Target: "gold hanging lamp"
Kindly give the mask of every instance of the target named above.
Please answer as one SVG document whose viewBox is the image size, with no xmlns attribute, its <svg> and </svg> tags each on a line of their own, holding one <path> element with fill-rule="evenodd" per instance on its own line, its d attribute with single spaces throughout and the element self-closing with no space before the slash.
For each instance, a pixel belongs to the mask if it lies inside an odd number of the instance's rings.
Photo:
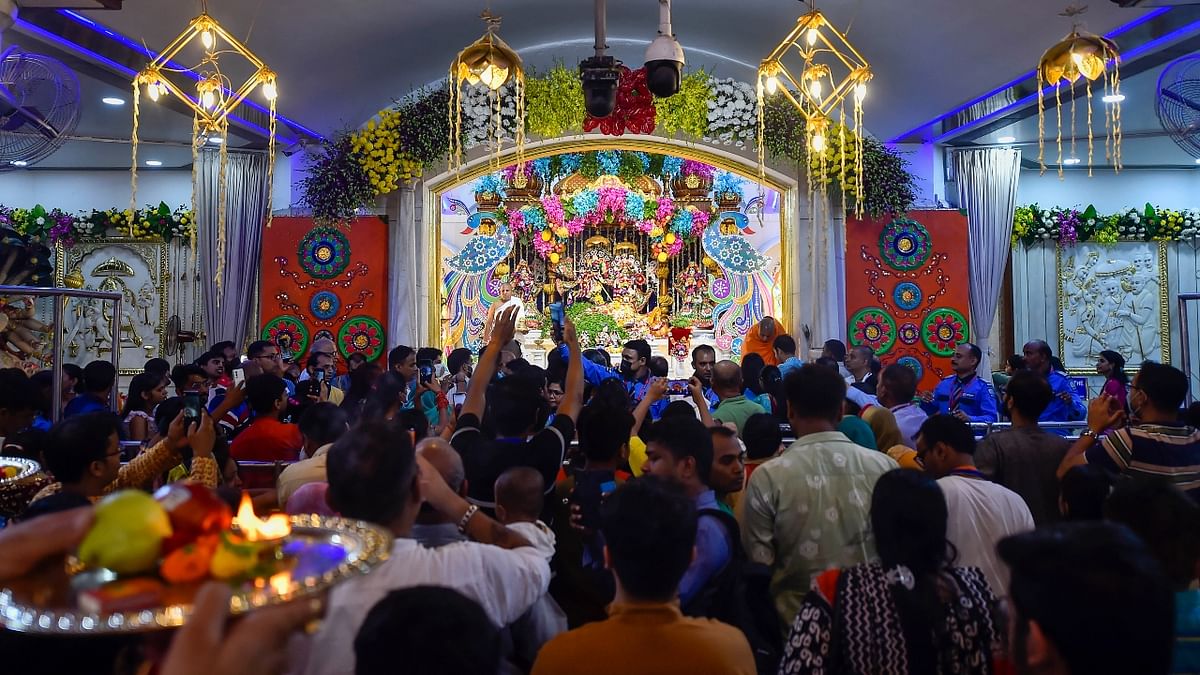
<svg viewBox="0 0 1200 675">
<path fill-rule="evenodd" d="M 136 211 L 138 128 L 141 94 L 143 90 L 153 103 L 167 95 L 183 103 L 193 111 L 192 155 L 193 179 L 192 209 L 196 212 L 195 193 L 198 152 L 210 138 L 220 138 L 220 173 L 218 185 L 218 235 L 216 285 L 220 290 L 224 268 L 226 239 L 225 218 L 228 117 L 257 87 L 269 106 L 267 193 L 266 197 L 267 227 L 271 222 L 271 188 L 275 160 L 277 81 L 275 72 L 208 14 L 205 7 L 174 40 L 135 76 L 132 82 L 133 112 L 131 183 L 131 210 Z M 249 63 L 253 73 L 234 91 L 230 79 L 222 72 L 220 58 L 235 53 Z M 186 47 L 198 42 L 203 51 L 198 65 L 181 71 L 171 63 Z M 194 92 L 186 91 L 166 75 L 174 72 L 190 73 L 196 80 Z M 196 233 L 194 229 L 191 240 L 194 252 Z"/>
<path fill-rule="evenodd" d="M 513 83 L 516 95 L 514 140 L 518 155 L 518 164 L 523 163 L 525 102 L 525 76 L 520 56 L 497 35 L 502 18 L 486 10 L 479 16 L 486 24 L 485 34 L 457 54 L 451 65 L 449 75 L 450 94 L 448 108 L 450 128 L 450 162 L 455 171 L 462 166 L 463 145 L 462 140 L 462 112 L 463 86 L 485 85 L 492 110 L 493 164 L 498 166 L 503 138 L 501 90 L 509 81 Z"/>
<path fill-rule="evenodd" d="M 780 93 L 797 108 L 806 120 L 805 147 L 817 156 L 815 181 L 811 162 L 808 171 L 811 187 L 824 192 L 827 177 L 826 173 L 825 152 L 829 142 L 830 123 L 840 114 L 840 123 L 845 125 L 845 106 L 847 98 L 851 99 L 856 158 L 854 167 L 855 212 L 861 216 L 864 192 L 862 159 L 863 103 L 873 74 L 869 65 L 844 34 L 835 27 L 815 8 L 799 17 L 793 29 L 760 64 L 757 80 L 759 119 L 758 147 L 760 168 L 765 168 L 764 132 L 764 97 Z"/>
<path fill-rule="evenodd" d="M 1048 49 L 1042 56 L 1037 67 L 1039 147 L 1038 160 L 1042 174 L 1047 170 L 1044 160 L 1045 140 L 1045 112 L 1044 89 L 1053 86 L 1056 104 L 1058 167 L 1059 178 L 1063 177 L 1062 108 L 1061 86 L 1067 86 L 1071 99 L 1070 120 L 1072 150 L 1075 144 L 1075 85 L 1080 79 L 1084 80 L 1086 89 L 1088 157 L 1088 176 L 1093 174 L 1092 81 L 1102 81 L 1104 94 L 1102 98 L 1105 113 L 1106 159 L 1112 162 L 1115 173 L 1122 169 L 1121 146 L 1121 131 L 1120 56 L 1116 43 L 1108 38 L 1080 30 L 1077 23 L 1068 36 Z M 1087 6 L 1071 5 L 1059 15 L 1074 18 L 1086 12 Z"/>
</svg>

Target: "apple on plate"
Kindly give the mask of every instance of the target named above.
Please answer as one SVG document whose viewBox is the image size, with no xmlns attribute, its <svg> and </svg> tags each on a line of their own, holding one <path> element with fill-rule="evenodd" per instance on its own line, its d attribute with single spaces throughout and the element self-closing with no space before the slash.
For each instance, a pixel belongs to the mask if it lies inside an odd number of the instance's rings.
<svg viewBox="0 0 1200 675">
<path fill-rule="evenodd" d="M 216 534 L 231 527 L 232 513 L 228 505 L 224 502 L 210 489 L 201 485 L 182 483 L 172 483 L 159 489 L 154 496 L 158 503 L 165 509 L 170 521 L 172 533 L 163 543 L 163 552 L 168 554 L 186 544 L 193 542 L 203 535 Z"/>
</svg>

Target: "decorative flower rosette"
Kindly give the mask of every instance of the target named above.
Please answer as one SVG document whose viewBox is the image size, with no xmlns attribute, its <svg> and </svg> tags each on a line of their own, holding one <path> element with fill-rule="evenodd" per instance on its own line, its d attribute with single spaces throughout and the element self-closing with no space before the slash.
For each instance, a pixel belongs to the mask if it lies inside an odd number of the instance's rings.
<svg viewBox="0 0 1200 675">
<path fill-rule="evenodd" d="M 895 219 L 883 228 L 879 240 L 879 250 L 884 261 L 894 269 L 904 271 L 916 269 L 927 261 L 932 251 L 931 238 L 927 229 L 917 222 L 905 219 Z"/>
<path fill-rule="evenodd" d="M 336 342 L 341 353 L 348 358 L 351 354 L 360 353 L 370 362 L 378 359 L 384 350 L 384 328 L 377 319 L 367 316 L 356 316 L 347 320 L 339 331 Z"/>
<path fill-rule="evenodd" d="M 340 299 L 334 291 L 322 290 L 313 294 L 310 303 L 310 309 L 316 318 L 323 321 L 327 321 L 334 318 L 340 308 Z"/>
<path fill-rule="evenodd" d="M 912 282 L 905 281 L 898 284 L 895 288 L 893 294 L 893 300 L 896 304 L 898 308 L 906 312 L 915 310 L 919 305 L 923 298 L 923 294 L 919 286 Z"/>
<path fill-rule="evenodd" d="M 885 353 L 892 347 L 896 340 L 897 334 L 896 326 L 892 318 L 881 309 L 870 307 L 858 310 L 849 320 L 849 333 L 851 344 L 855 346 L 864 345 L 870 347 L 877 356 Z"/>
<path fill-rule="evenodd" d="M 304 354 L 309 344 L 310 336 L 307 328 L 298 318 L 288 315 L 281 315 L 272 319 L 264 325 L 261 334 L 261 339 L 270 341 L 278 347 L 281 353 L 288 357 L 293 354 Z"/>
<path fill-rule="evenodd" d="M 969 340 L 969 331 L 966 319 L 961 313 L 956 310 L 948 308 L 939 308 L 929 313 L 924 320 L 922 327 L 922 338 L 927 349 L 935 355 L 945 357 L 951 356 L 959 345 Z"/>
<path fill-rule="evenodd" d="M 309 231 L 302 239 L 298 247 L 298 255 L 301 267 L 309 275 L 317 279 L 329 279 L 342 273 L 350 263 L 350 245 L 346 236 L 334 226 L 318 226 Z"/>
<path fill-rule="evenodd" d="M 620 136 L 625 133 L 644 134 L 653 134 L 656 124 L 656 109 L 653 96 L 648 88 L 645 69 L 641 68 L 634 70 L 621 66 L 614 111 L 605 118 L 596 118 L 590 115 L 584 120 L 583 131 L 590 132 L 599 129 L 604 135 Z"/>
<path fill-rule="evenodd" d="M 676 326 L 672 326 L 669 332 L 668 347 L 668 351 L 675 360 L 682 364 L 687 359 L 690 354 L 692 329 L 690 327 Z"/>
<path fill-rule="evenodd" d="M 916 344 L 920 341 L 921 333 L 920 329 L 915 323 L 907 322 L 899 326 L 898 331 L 898 338 L 900 342 L 906 345 L 912 345 Z"/>
<path fill-rule="evenodd" d="M 567 240 L 582 233 L 586 227 L 632 220 L 641 232 L 649 236 L 652 253 L 660 263 L 680 253 L 686 243 L 701 235 L 712 217 L 709 212 L 676 205 L 669 197 L 656 198 L 622 187 L 606 186 L 598 188 L 586 188 L 567 196 L 549 195 L 518 209 L 509 209 L 503 215 L 509 228 L 522 242 L 531 244 L 538 255 L 554 264 L 558 263 Z"/>
</svg>

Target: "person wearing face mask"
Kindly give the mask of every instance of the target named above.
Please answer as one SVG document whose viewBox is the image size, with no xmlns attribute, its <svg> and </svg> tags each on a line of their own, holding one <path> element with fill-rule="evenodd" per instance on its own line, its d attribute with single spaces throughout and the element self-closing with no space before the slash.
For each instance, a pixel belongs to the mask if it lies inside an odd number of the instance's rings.
<svg viewBox="0 0 1200 675">
<path fill-rule="evenodd" d="M 624 383 L 631 405 L 635 406 L 645 397 L 652 379 L 650 376 L 649 363 L 651 356 L 651 348 L 647 341 L 640 339 L 636 339 L 626 342 L 621 355 L 620 375 Z M 652 419 L 658 419 L 669 402 L 665 400 L 661 400 L 652 404 L 650 412 Z"/>
<path fill-rule="evenodd" d="M 1176 487 L 1185 491 L 1194 500 L 1200 500 L 1200 430 L 1177 420 L 1188 390 L 1188 378 L 1183 372 L 1169 365 L 1145 361 L 1133 379 L 1128 399 L 1132 415 L 1131 425 L 1119 400 L 1105 393 L 1089 402 L 1087 419 L 1088 428 L 1083 431 L 1058 468 L 1059 479 L 1073 467 L 1082 464 L 1096 464 L 1114 473 L 1144 477 L 1169 476 Z M 1111 430 L 1101 438 L 1105 430 Z"/>
</svg>

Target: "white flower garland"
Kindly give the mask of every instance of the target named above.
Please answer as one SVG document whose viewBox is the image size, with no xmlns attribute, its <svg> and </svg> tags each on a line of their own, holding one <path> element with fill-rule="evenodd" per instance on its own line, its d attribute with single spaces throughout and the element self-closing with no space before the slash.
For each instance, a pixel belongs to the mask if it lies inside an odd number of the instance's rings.
<svg viewBox="0 0 1200 675">
<path fill-rule="evenodd" d="M 462 139 L 463 147 L 468 149 L 493 143 L 495 135 L 495 99 L 488 88 L 481 84 L 473 86 L 465 85 L 462 91 Z M 514 85 L 510 82 L 499 90 L 500 101 L 501 137 L 510 140 L 514 137 L 517 120 Z"/>
<path fill-rule="evenodd" d="M 707 117 L 708 125 L 704 140 L 711 143 L 723 145 L 734 145 L 740 148 L 754 143 L 757 135 L 757 93 L 751 84 L 730 78 L 710 78 L 711 95 L 707 101 L 708 113 Z"/>
</svg>

